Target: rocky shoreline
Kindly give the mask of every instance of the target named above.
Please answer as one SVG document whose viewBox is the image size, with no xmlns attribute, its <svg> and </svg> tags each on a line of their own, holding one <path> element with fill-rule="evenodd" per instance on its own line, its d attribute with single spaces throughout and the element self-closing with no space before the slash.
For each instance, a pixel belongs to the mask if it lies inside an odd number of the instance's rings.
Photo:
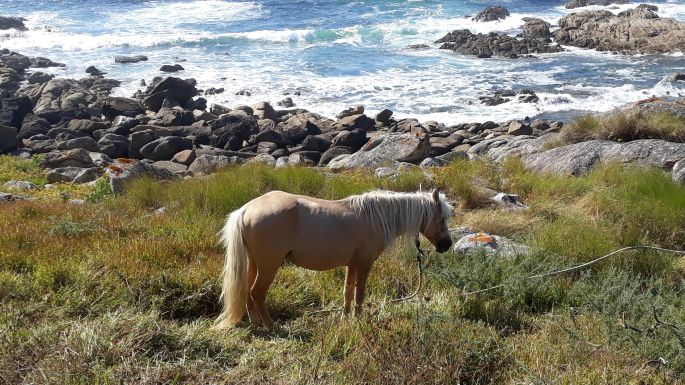
<svg viewBox="0 0 685 385">
<path fill-rule="evenodd" d="M 632 162 L 660 167 L 673 173 L 674 180 L 681 182 L 685 179 L 685 144 L 651 140 L 639 140 L 624 144 L 604 141 L 596 141 L 548 149 L 558 138 L 563 122 L 538 120 L 468 123 L 448 126 L 434 121 L 421 122 L 416 119 L 395 119 L 388 109 L 369 117 L 362 106 L 354 106 L 340 113 L 333 119 L 299 108 L 288 98 L 277 103 L 278 109 L 266 102 L 248 106 L 208 106 L 203 94 L 219 93 L 221 89 L 209 88 L 203 92 L 193 78 L 159 77 L 140 83 L 146 87 L 130 97 L 113 97 L 110 92 L 121 84 L 92 66 L 85 70 L 88 76 L 78 80 L 55 78 L 39 69 L 64 65 L 43 57 L 33 58 L 0 49 L 0 152 L 22 157 L 43 154 L 43 166 L 49 169 L 48 182 L 89 183 L 107 173 L 114 192 L 121 192 L 127 180 L 143 175 L 167 179 L 207 174 L 227 165 L 259 162 L 278 167 L 301 165 L 323 167 L 334 171 L 356 168 L 373 169 L 378 177 L 391 175 L 404 168 L 441 166 L 455 159 L 470 159 L 483 156 L 499 161 L 511 155 L 520 155 L 530 169 L 580 176 L 602 161 Z M 476 35 L 468 31 L 454 31 L 439 41 L 444 48 L 485 57 L 496 55 L 511 57 L 524 54 L 555 51 L 561 47 L 552 44 L 552 37 L 579 44 L 585 22 L 577 18 L 591 18 L 593 23 L 615 23 L 617 18 L 662 22 L 650 7 L 640 6 L 625 15 L 610 16 L 596 10 L 567 15 L 559 24 L 563 27 L 552 34 L 549 23 L 539 19 L 527 19 L 521 39 L 496 34 Z M 521 102 L 536 103 L 538 98 L 531 90 L 508 91 L 480 98 L 483 105 L 495 105 L 517 97 Z M 685 111 L 685 102 L 667 103 L 653 102 L 639 105 L 678 114 Z M 497 20 L 508 16 L 506 8 L 484 9 L 477 20 Z M 0 18 L 0 27 L 21 28 L 21 19 Z M 148 60 L 144 55 L 114 58 L 121 63 Z M 183 71 L 181 66 L 166 65 L 159 69 L 163 72 Z M 604 39 L 597 49 L 611 48 Z M 629 49 L 645 49 L 652 46 L 643 44 Z M 681 33 L 680 25 L 669 33 Z M 593 33 L 601 27 L 595 26 L 586 32 Z M 588 48 L 595 47 L 586 40 L 582 41 Z"/>
</svg>

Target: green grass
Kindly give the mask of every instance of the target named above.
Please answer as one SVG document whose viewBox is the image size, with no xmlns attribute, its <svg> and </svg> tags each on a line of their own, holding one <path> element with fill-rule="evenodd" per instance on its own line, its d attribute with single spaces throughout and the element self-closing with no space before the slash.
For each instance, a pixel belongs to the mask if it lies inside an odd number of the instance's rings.
<svg viewBox="0 0 685 385">
<path fill-rule="evenodd" d="M 579 179 L 528 173 L 514 158 L 499 166 L 483 162 L 456 162 L 427 177 L 420 172 L 401 174 L 398 178 L 376 179 L 364 171 L 329 175 L 307 168 L 276 170 L 259 165 L 231 168 L 210 177 L 167 183 L 139 180 L 122 196 L 110 196 L 102 183 L 79 192 L 95 204 L 71 205 L 54 196 L 0 206 L 0 383 L 75 384 L 110 383 L 237 383 L 320 384 L 379 383 L 398 384 L 457 383 L 469 384 L 554 383 L 570 384 L 685 383 L 685 263 L 683 258 L 649 252 L 634 252 L 596 265 L 586 271 L 537 281 L 526 281 L 524 277 L 587 261 L 621 246 L 643 244 L 685 249 L 685 187 L 674 185 L 664 172 L 608 164 Z M 243 325 L 223 333 L 209 329 L 219 310 L 219 274 L 224 259 L 216 235 L 227 213 L 264 192 L 275 189 L 333 199 L 374 189 L 414 190 L 439 186 L 461 204 L 452 224 L 509 236 L 532 246 L 531 254 L 508 259 L 484 255 L 432 254 L 427 270 L 426 285 L 419 300 L 394 306 L 387 301 L 411 292 L 417 278 L 412 250 L 391 249 L 374 265 L 369 284 L 369 304 L 365 317 L 341 319 L 339 315 L 308 312 L 341 305 L 343 271 L 311 272 L 288 264 L 282 267 L 266 301 L 277 323 L 273 333 Z M 521 195 L 529 210 L 511 211 L 492 206 L 479 193 L 478 185 Z M 466 299 L 458 294 L 503 283 L 504 289 Z M 676 326 L 654 328 L 653 305 L 662 321 Z M 667 361 L 662 367 L 646 363 L 661 357 Z M 0 156 L 0 164 L 13 163 Z M 623 328 L 621 318 L 632 328 Z"/>
<path fill-rule="evenodd" d="M 600 116 L 588 115 L 577 118 L 561 130 L 561 144 L 575 143 L 595 139 L 611 140 L 623 142 L 639 139 L 661 139 L 673 142 L 685 142 L 685 119 L 663 112 L 649 112 L 619 111 L 609 114 Z"/>
</svg>

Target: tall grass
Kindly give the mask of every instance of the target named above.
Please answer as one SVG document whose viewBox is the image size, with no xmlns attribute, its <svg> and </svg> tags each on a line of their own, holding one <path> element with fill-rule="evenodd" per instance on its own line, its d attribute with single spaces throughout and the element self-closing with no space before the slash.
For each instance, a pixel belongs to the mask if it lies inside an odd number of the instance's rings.
<svg viewBox="0 0 685 385">
<path fill-rule="evenodd" d="M 576 143 L 596 139 L 611 140 L 625 142 L 640 139 L 661 139 L 674 142 L 685 142 L 685 119 L 676 116 L 665 112 L 652 112 L 619 111 L 601 116 L 588 115 L 577 118 L 569 124 L 564 126 L 561 131 L 562 143 Z"/>
<path fill-rule="evenodd" d="M 515 159 L 501 166 L 478 162 L 457 162 L 428 176 L 418 171 L 380 180 L 363 171 L 329 175 L 303 168 L 276 170 L 261 166 L 231 168 L 207 178 L 164 183 L 142 180 L 132 184 L 125 196 L 101 196 L 88 205 L 70 205 L 57 198 L 0 205 L 0 383 L 75 384 L 108 383 L 341 383 L 453 383 L 476 384 L 533 383 L 685 383 L 685 346 L 680 342 L 685 330 L 685 263 L 671 256 L 647 252 L 630 254 L 567 276 L 527 282 L 525 277 L 584 261 L 626 244 L 649 244 L 685 249 L 685 187 L 675 185 L 661 171 L 609 165 L 578 179 L 531 174 Z M 397 305 L 387 302 L 411 292 L 418 278 L 412 252 L 393 248 L 377 261 L 369 281 L 369 301 L 364 318 L 339 319 L 341 315 L 309 313 L 341 304 L 343 269 L 313 273 L 288 264 L 282 266 L 266 301 L 277 323 L 273 333 L 243 325 L 221 334 L 209 329 L 217 313 L 222 252 L 215 236 L 227 213 L 272 188 L 334 200 L 373 189 L 415 190 L 438 186 L 463 204 L 451 223 L 503 234 L 533 246 L 531 254 L 509 259 L 485 255 L 432 254 L 426 270 L 426 285 L 418 300 Z M 483 187 L 519 194 L 530 209 L 513 211 L 492 206 L 476 194 Z M 504 289 L 464 299 L 460 293 L 504 283 Z M 652 304 L 662 320 L 676 327 L 653 329 Z M 662 356 L 666 365 L 647 364 Z M 618 321 L 622 319 L 637 330 L 625 329 Z"/>
</svg>

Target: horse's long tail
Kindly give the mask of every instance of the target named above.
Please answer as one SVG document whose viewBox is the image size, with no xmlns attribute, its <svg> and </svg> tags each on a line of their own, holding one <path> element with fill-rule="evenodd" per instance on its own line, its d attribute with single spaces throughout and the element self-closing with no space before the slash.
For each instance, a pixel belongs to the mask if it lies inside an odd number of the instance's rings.
<svg viewBox="0 0 685 385">
<path fill-rule="evenodd" d="M 221 231 L 221 240 L 226 249 L 225 254 L 225 261 L 222 273 L 222 287 L 221 300 L 223 303 L 223 310 L 215 322 L 214 328 L 219 329 L 224 329 L 232 326 L 241 321 L 246 309 L 246 304 L 248 292 L 247 281 L 247 275 L 248 253 L 243 238 L 243 224 L 242 222 L 245 206 L 231 213 L 228 218 L 225 225 Z"/>
</svg>

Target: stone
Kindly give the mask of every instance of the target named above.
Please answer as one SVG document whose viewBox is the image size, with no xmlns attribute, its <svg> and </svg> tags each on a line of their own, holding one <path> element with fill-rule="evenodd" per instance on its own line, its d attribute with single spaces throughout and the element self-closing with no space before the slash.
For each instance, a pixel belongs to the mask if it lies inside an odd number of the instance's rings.
<svg viewBox="0 0 685 385">
<path fill-rule="evenodd" d="M 263 119 L 267 119 L 275 121 L 278 120 L 278 115 L 271 105 L 267 102 L 261 102 L 252 106 L 251 107 L 253 111 L 253 115 L 257 117 L 259 120 Z"/>
<path fill-rule="evenodd" d="M 128 155 L 130 158 L 139 159 L 143 158 L 142 154 L 140 153 L 140 149 L 157 138 L 153 130 L 149 129 L 135 132 L 130 135 L 130 142 L 128 151 Z"/>
<path fill-rule="evenodd" d="M 337 157 L 341 155 L 347 155 L 352 153 L 353 149 L 349 147 L 339 146 L 333 146 L 326 150 L 322 155 L 319 161 L 319 166 L 325 166 L 332 160 Z"/>
<path fill-rule="evenodd" d="M 103 136 L 97 143 L 97 145 L 99 152 L 103 153 L 112 158 L 122 158 L 127 156 L 130 145 L 130 142 L 126 136 L 111 133 Z"/>
<path fill-rule="evenodd" d="M 85 183 L 96 179 L 98 174 L 97 172 L 97 168 L 93 167 L 61 167 L 50 170 L 47 175 L 46 180 L 47 178 L 48 183 L 60 183 L 58 182 L 73 183 L 76 179 L 77 183 Z M 87 179 L 92 177 L 92 179 L 88 180 Z"/>
<path fill-rule="evenodd" d="M 7 97 L 3 99 L 0 99 L 0 125 L 3 125 L 18 128 L 22 126 L 24 118 L 30 113 L 32 112 L 33 107 L 30 99 L 25 96 L 20 96 L 16 97 Z"/>
<path fill-rule="evenodd" d="M 680 72 L 676 72 L 666 77 L 666 81 L 671 82 L 685 81 L 685 73 Z"/>
<path fill-rule="evenodd" d="M 306 150 L 322 152 L 322 153 L 328 150 L 332 146 L 332 141 L 324 135 L 308 135 L 302 143 L 303 148 Z"/>
<path fill-rule="evenodd" d="M 375 120 L 378 122 L 386 125 L 390 123 L 392 115 L 393 115 L 393 111 L 392 111 L 388 109 L 384 109 L 375 116 Z"/>
<path fill-rule="evenodd" d="M 143 55 L 136 55 L 134 56 L 115 56 L 115 63 L 125 64 L 132 63 L 137 63 L 143 61 L 147 61 L 148 59 L 149 58 Z"/>
<path fill-rule="evenodd" d="M 489 58 L 495 56 L 509 58 L 516 58 L 537 53 L 551 53 L 564 51 L 562 47 L 556 44 L 538 39 L 525 38 L 521 39 L 507 35 L 503 33 L 475 34 L 468 30 L 464 29 L 452 31 L 434 42 L 437 44 L 441 44 L 440 49 L 446 49 L 451 50 L 459 54 L 475 56 L 479 58 Z"/>
<path fill-rule="evenodd" d="M 582 7 L 590 6 L 594 5 L 605 6 L 613 4 L 627 4 L 631 1 L 627 0 L 573 0 L 565 3 L 565 8 L 570 9 Z"/>
<path fill-rule="evenodd" d="M 90 65 L 92 66 L 87 67 L 85 71 L 87 73 L 92 76 L 102 76 L 106 74 L 107 73 L 100 70 L 94 66 Z"/>
<path fill-rule="evenodd" d="M 364 109 L 363 105 L 355 105 L 357 106 L 350 107 L 336 115 L 337 120 L 338 119 L 342 119 L 350 116 L 357 115 L 363 115 L 365 110 Z"/>
<path fill-rule="evenodd" d="M 528 207 L 528 206 L 524 204 L 520 197 L 520 196 L 514 194 L 498 193 L 490 199 L 494 202 L 499 205 L 507 208 L 518 209 L 524 209 Z"/>
<path fill-rule="evenodd" d="M 157 161 L 153 163 L 152 162 L 152 166 L 157 168 L 164 169 L 177 174 L 184 174 L 188 172 L 188 166 L 178 163 L 171 161 Z"/>
<path fill-rule="evenodd" d="M 277 159 L 275 166 L 276 168 L 280 168 L 302 166 L 311 166 L 316 165 L 314 161 L 300 154 L 291 154 L 288 156 Z"/>
<path fill-rule="evenodd" d="M 1 192 L 0 193 L 0 202 L 12 202 L 17 200 L 21 200 L 21 198 L 20 197 L 9 193 Z"/>
<path fill-rule="evenodd" d="M 521 135 L 532 135 L 533 131 L 531 127 L 518 121 L 512 121 L 509 125 L 508 127 L 507 134 L 516 136 Z"/>
<path fill-rule="evenodd" d="M 541 40 L 546 42 L 551 40 L 552 35 L 550 31 L 551 24 L 539 18 L 524 18 L 525 23 L 523 27 L 522 37 L 525 39 L 529 39 L 534 40 L 534 39 Z"/>
<path fill-rule="evenodd" d="M 136 179 L 143 177 L 152 178 L 158 180 L 169 180 L 178 179 L 177 175 L 167 170 L 155 167 L 142 161 L 130 160 L 117 160 L 107 168 L 106 172 L 109 177 L 110 187 L 114 194 L 121 194 L 125 191 L 127 184 Z"/>
<path fill-rule="evenodd" d="M 606 10 L 586 11 L 566 15 L 559 20 L 559 29 L 555 31 L 553 35 L 558 44 L 568 45 L 583 48 L 615 52 L 632 55 L 637 54 L 647 54 L 666 53 L 678 51 L 685 45 L 685 23 L 672 19 L 653 17 L 645 18 L 644 12 L 654 12 L 644 8 L 642 13 L 625 14 L 620 16 Z"/>
<path fill-rule="evenodd" d="M 0 124 L 0 154 L 8 152 L 15 150 L 19 146 L 20 142 L 17 136 L 17 128 L 3 125 Z"/>
<path fill-rule="evenodd" d="M 89 168 L 94 166 L 93 162 L 87 150 L 78 148 L 80 149 L 75 149 L 63 151 L 54 151 L 46 153 L 42 161 L 42 165 L 47 168 L 61 168 L 66 167 Z"/>
<path fill-rule="evenodd" d="M 215 147 L 236 150 L 242 147 L 242 142 L 248 139 L 252 135 L 259 133 L 259 128 L 256 117 L 252 116 L 236 114 L 231 113 L 222 115 L 215 121 L 211 123 L 212 135 L 209 144 Z M 228 143 L 235 138 L 233 147 Z"/>
<path fill-rule="evenodd" d="M 190 166 L 197 157 L 197 156 L 194 150 L 184 150 L 175 154 L 171 161 L 188 166 Z"/>
<path fill-rule="evenodd" d="M 161 108 L 155 116 L 155 120 L 150 122 L 150 124 L 154 124 L 160 126 L 166 127 L 173 126 L 189 126 L 195 122 L 195 117 L 191 111 L 175 109 L 176 108 Z"/>
<path fill-rule="evenodd" d="M 672 172 L 672 178 L 675 183 L 682 184 L 680 185 L 685 184 L 685 158 L 683 158 L 674 165 Z"/>
<path fill-rule="evenodd" d="M 35 57 L 30 59 L 32 68 L 38 68 L 61 67 L 66 67 L 66 64 L 62 63 L 53 62 L 53 61 L 47 58 L 43 57 Z"/>
<path fill-rule="evenodd" d="M 54 78 L 54 75 L 49 74 L 42 72 L 38 71 L 33 73 L 27 78 L 27 82 L 30 84 L 39 84 L 47 82 Z"/>
<path fill-rule="evenodd" d="M 364 146 L 367 142 L 366 131 L 362 129 L 356 129 L 349 131 L 342 131 L 336 135 L 332 141 L 332 146 L 343 147 L 347 147 L 351 148 L 356 151 Z"/>
<path fill-rule="evenodd" d="M 396 168 L 388 167 L 379 167 L 374 170 L 374 177 L 379 178 L 385 178 L 392 177 L 396 176 L 399 172 Z"/>
<path fill-rule="evenodd" d="M 143 146 L 140 150 L 140 154 L 144 157 L 153 161 L 166 160 L 171 160 L 176 153 L 185 150 L 193 149 L 193 141 L 187 138 L 172 136 L 167 136 L 153 141 Z"/>
<path fill-rule="evenodd" d="M 295 104 L 292 99 L 291 97 L 287 97 L 277 103 L 277 105 L 286 108 L 291 108 L 295 106 Z"/>
<path fill-rule="evenodd" d="M 419 164 L 420 168 L 424 169 L 428 168 L 441 167 L 445 165 L 445 162 L 438 158 L 426 158 Z"/>
<path fill-rule="evenodd" d="M 430 144 L 426 137 L 405 133 L 388 133 L 376 137 L 363 146 L 358 152 L 348 155 L 341 155 L 332 160 L 328 165 L 331 170 L 338 170 L 356 168 L 363 168 L 376 169 L 376 168 L 399 162 L 419 163 L 429 155 L 430 151 Z"/>
<path fill-rule="evenodd" d="M 245 161 L 245 165 L 250 164 L 264 164 L 273 167 L 275 167 L 277 162 L 276 157 L 275 159 L 272 155 L 266 154 L 258 154 L 258 155 L 250 159 L 246 162 Z"/>
<path fill-rule="evenodd" d="M 102 129 L 107 129 L 111 127 L 111 124 L 108 122 L 99 122 L 86 119 L 72 119 L 67 126 L 69 130 L 78 131 L 83 133 L 92 134 L 94 131 Z"/>
<path fill-rule="evenodd" d="M 266 142 L 270 142 L 276 144 L 277 147 L 285 147 L 292 144 L 291 139 L 287 136 L 280 132 L 272 130 L 265 130 L 260 132 L 256 135 L 254 139 L 255 143 Z"/>
<path fill-rule="evenodd" d="M 375 121 L 363 114 L 357 115 L 351 115 L 343 117 L 334 124 L 335 128 L 342 130 L 348 130 L 350 131 L 355 129 L 370 130 L 374 129 L 375 125 Z"/>
<path fill-rule="evenodd" d="M 81 148 L 90 151 L 98 151 L 98 146 L 96 141 L 91 137 L 87 136 L 72 139 L 62 142 L 58 143 L 56 147 L 59 150 L 68 150 Z"/>
<path fill-rule="evenodd" d="M 21 31 L 27 31 L 28 29 L 24 24 L 24 19 L 16 17 L 6 17 L 0 16 L 0 30 L 15 29 Z"/>
<path fill-rule="evenodd" d="M 107 97 L 102 100 L 102 113 L 108 120 L 112 121 L 119 116 L 123 116 L 133 118 L 145 112 L 143 105 L 137 100 L 129 98 L 119 97 Z"/>
<path fill-rule="evenodd" d="M 150 91 L 147 96 L 143 101 L 143 105 L 150 110 L 156 112 L 162 108 L 163 103 L 166 98 L 170 98 L 182 104 L 186 104 L 191 99 L 199 93 L 192 82 L 174 77 L 168 77 L 155 85 Z"/>
<path fill-rule="evenodd" d="M 512 258 L 517 256 L 529 254 L 531 249 L 525 245 L 501 236 L 484 233 L 474 233 L 465 235 L 455 242 L 453 249 L 454 252 L 463 254 L 484 253 L 487 255 L 493 255 L 505 258 Z"/>
<path fill-rule="evenodd" d="M 185 68 L 178 64 L 173 64 L 175 65 L 163 65 L 160 69 L 161 72 L 167 72 L 172 73 L 181 71 L 185 70 L 183 69 Z"/>
<path fill-rule="evenodd" d="M 495 6 L 491 7 L 487 7 L 476 15 L 472 20 L 479 22 L 488 22 L 493 21 L 502 20 L 509 16 L 510 16 L 510 12 L 506 8 L 502 6 Z"/>
<path fill-rule="evenodd" d="M 243 163 L 242 159 L 236 156 L 212 155 L 203 154 L 198 156 L 196 160 L 190 165 L 189 170 L 194 174 L 209 174 L 218 170 L 229 166 Z"/>
<path fill-rule="evenodd" d="M 6 182 L 5 182 L 3 186 L 4 187 L 11 190 L 24 191 L 34 190 L 38 189 L 38 185 L 37 187 L 34 183 L 27 181 L 23 181 L 11 180 Z"/>
</svg>

